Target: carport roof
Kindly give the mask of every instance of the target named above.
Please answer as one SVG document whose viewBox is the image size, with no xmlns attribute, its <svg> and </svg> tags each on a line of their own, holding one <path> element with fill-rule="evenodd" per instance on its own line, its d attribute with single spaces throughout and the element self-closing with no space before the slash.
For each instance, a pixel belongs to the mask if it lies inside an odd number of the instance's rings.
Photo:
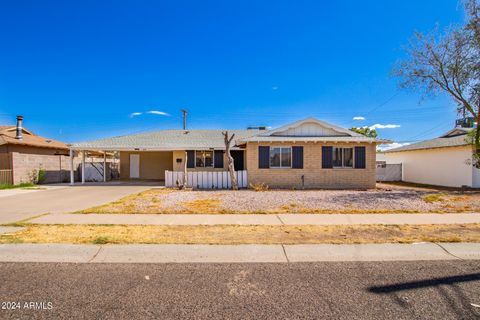
<svg viewBox="0 0 480 320">
<path fill-rule="evenodd" d="M 194 149 L 199 150 L 206 149 L 225 149 L 224 138 L 222 134 L 223 130 L 162 130 L 153 132 L 131 135 L 120 136 L 83 142 L 72 144 L 72 149 L 79 150 L 93 150 L 120 151 L 124 150 L 149 151 L 189 150 Z M 229 134 L 235 134 L 234 140 L 244 139 L 252 136 L 258 134 L 260 130 L 253 129 L 251 130 L 228 130 Z"/>
</svg>

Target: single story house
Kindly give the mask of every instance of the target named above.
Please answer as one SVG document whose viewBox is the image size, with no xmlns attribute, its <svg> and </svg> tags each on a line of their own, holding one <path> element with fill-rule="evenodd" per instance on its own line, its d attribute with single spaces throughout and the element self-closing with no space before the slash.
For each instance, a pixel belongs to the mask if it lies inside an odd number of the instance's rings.
<svg viewBox="0 0 480 320">
<path fill-rule="evenodd" d="M 30 131 L 22 127 L 23 116 L 17 116 L 17 125 L 0 125 L 0 183 L 9 184 L 17 184 L 25 182 L 31 182 L 38 178 L 38 174 L 40 170 L 44 171 L 43 183 L 50 183 L 68 181 L 68 173 L 70 169 L 69 158 L 69 148 L 65 143 L 36 135 Z"/>
<path fill-rule="evenodd" d="M 466 141 L 467 134 L 473 129 L 459 127 L 451 130 L 438 138 L 427 140 L 385 151 L 385 156 L 387 164 L 402 164 L 402 180 L 408 182 L 453 187 L 460 187 L 464 186 L 477 188 L 480 187 L 480 170 L 472 166 L 473 145 Z"/>
<path fill-rule="evenodd" d="M 367 137 L 341 127 L 313 118 L 308 118 L 271 130 L 228 130 L 229 134 L 234 134 L 235 143 L 231 151 L 236 170 L 246 171 L 246 176 L 249 184 L 264 183 L 274 188 L 356 188 L 365 189 L 375 187 L 375 157 L 376 145 L 387 141 Z M 83 152 L 91 150 L 103 152 L 108 151 L 118 151 L 120 155 L 120 177 L 126 179 L 150 179 L 165 180 L 165 172 L 183 172 L 186 161 L 188 172 L 205 172 L 226 171 L 227 167 L 223 130 L 163 130 L 155 132 L 109 138 L 73 144 L 72 150 Z"/>
</svg>

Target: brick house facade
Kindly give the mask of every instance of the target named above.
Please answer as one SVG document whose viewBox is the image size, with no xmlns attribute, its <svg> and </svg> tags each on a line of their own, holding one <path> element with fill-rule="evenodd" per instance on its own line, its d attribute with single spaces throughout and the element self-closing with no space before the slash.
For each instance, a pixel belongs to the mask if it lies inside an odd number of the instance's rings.
<svg viewBox="0 0 480 320">
<path fill-rule="evenodd" d="M 390 141 L 366 137 L 357 133 L 314 118 L 308 118 L 271 130 L 260 128 L 250 130 L 229 130 L 230 135 L 235 134 L 235 144 L 231 151 L 235 164 L 235 170 L 242 170 L 242 176 L 245 172 L 249 183 L 264 183 L 273 188 L 345 188 L 366 189 L 375 187 L 376 171 L 376 145 Z M 167 180 L 165 176 L 167 172 L 173 172 L 175 177 L 172 181 L 178 182 L 178 177 L 183 177 L 184 168 L 193 175 L 203 174 L 202 185 L 193 183 L 192 187 L 215 188 L 219 186 L 224 187 L 225 172 L 227 168 L 223 130 L 164 130 L 148 133 L 110 138 L 74 144 L 73 149 L 80 152 L 93 151 L 118 151 L 120 155 L 120 177 L 127 179 L 144 179 Z M 206 178 L 208 183 L 203 183 Z"/>
<path fill-rule="evenodd" d="M 5 174 L 1 176 L 5 179 L 7 173 L 10 177 L 4 181 L 0 181 L 0 183 L 9 183 L 18 184 L 31 182 L 37 178 L 40 170 L 44 171 L 45 175 L 42 183 L 55 183 L 68 181 L 70 168 L 69 147 L 64 143 L 36 135 L 30 131 L 22 127 L 21 122 L 23 118 L 19 117 L 17 126 L 0 126 L 0 168 Z M 74 158 L 74 163 L 78 166 L 79 162 L 78 158 Z"/>
</svg>

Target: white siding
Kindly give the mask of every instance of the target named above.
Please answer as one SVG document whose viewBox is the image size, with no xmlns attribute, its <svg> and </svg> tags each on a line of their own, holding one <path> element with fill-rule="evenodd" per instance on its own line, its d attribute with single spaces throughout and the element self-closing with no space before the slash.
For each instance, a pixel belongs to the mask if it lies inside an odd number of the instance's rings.
<svg viewBox="0 0 480 320">
<path fill-rule="evenodd" d="M 471 164 L 467 163 L 471 160 L 471 148 L 467 146 L 457 147 L 431 149 L 410 151 L 389 153 L 385 153 L 387 164 L 402 163 L 402 180 L 408 182 L 427 184 L 452 187 L 473 186 L 473 173 Z"/>
<path fill-rule="evenodd" d="M 344 136 L 347 134 L 337 132 L 332 129 L 324 127 L 316 123 L 308 123 L 308 122 L 294 128 L 290 128 L 284 131 L 279 132 L 272 134 L 275 136 L 304 136 L 302 137 L 311 136 L 337 136 L 341 135 Z"/>
</svg>

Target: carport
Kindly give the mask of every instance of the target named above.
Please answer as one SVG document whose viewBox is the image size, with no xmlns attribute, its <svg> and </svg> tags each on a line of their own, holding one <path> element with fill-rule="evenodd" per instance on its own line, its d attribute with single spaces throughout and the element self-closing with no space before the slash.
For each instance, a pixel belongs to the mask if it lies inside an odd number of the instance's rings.
<svg viewBox="0 0 480 320">
<path fill-rule="evenodd" d="M 81 176 L 80 183 L 85 185 L 86 179 L 86 169 L 89 163 L 86 162 L 87 155 L 94 153 L 97 158 L 101 158 L 103 162 L 99 169 L 103 182 L 107 182 L 108 178 L 108 172 L 107 159 L 118 154 L 119 163 L 120 179 L 158 180 L 162 181 L 165 180 L 165 171 L 171 171 L 173 168 L 173 150 L 166 151 L 148 150 L 145 149 L 139 150 L 135 148 L 130 150 L 115 150 L 111 149 L 105 150 L 101 150 L 97 148 L 82 149 L 71 145 L 70 150 L 70 185 L 75 185 L 75 169 L 80 163 L 80 174 Z"/>
</svg>

